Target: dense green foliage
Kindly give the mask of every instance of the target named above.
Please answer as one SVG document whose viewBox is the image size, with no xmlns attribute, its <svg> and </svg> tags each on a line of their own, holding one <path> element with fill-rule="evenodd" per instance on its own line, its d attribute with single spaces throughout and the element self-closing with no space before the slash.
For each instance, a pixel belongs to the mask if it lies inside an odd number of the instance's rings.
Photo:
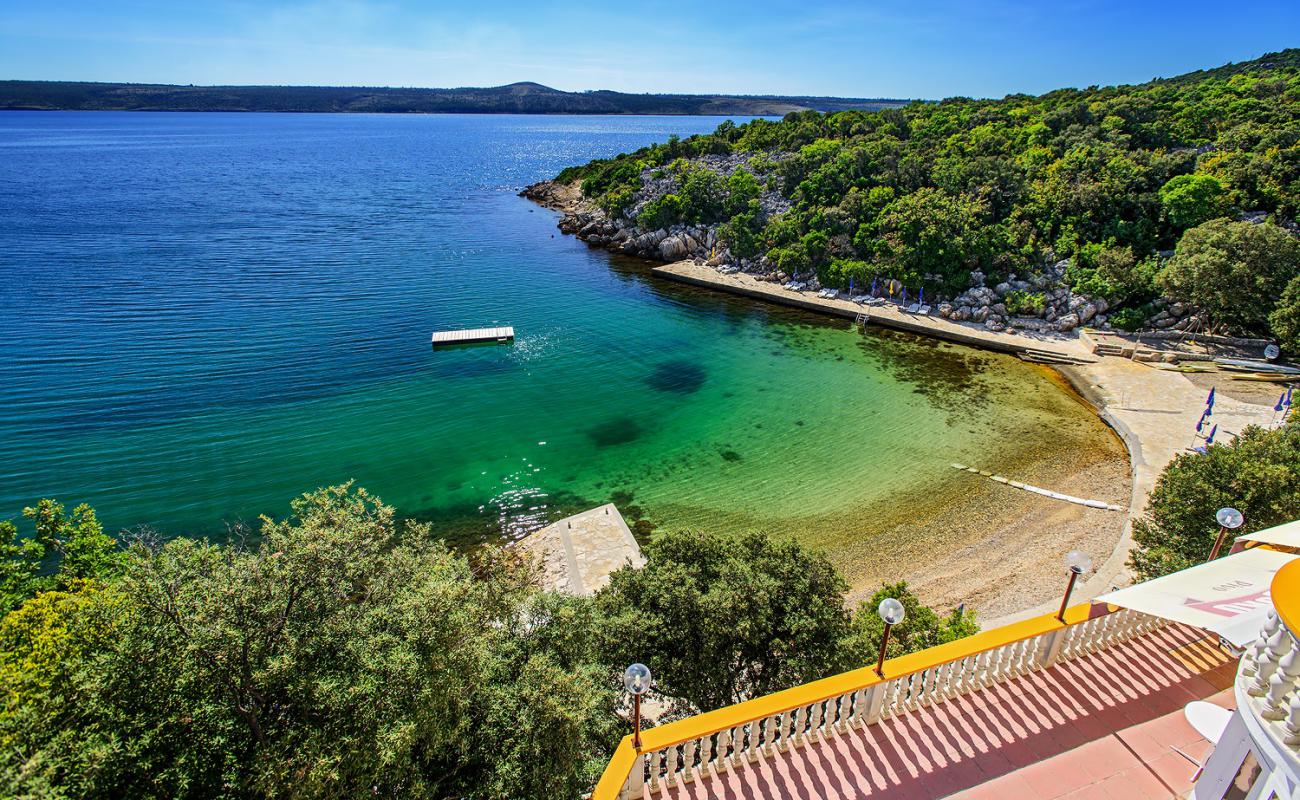
<svg viewBox="0 0 1300 800">
<path fill-rule="evenodd" d="M 1268 329 L 1268 317 L 1289 283 L 1300 274 L 1300 240 L 1275 225 L 1232 221 L 1222 218 L 1207 222 L 1187 231 L 1179 242 L 1174 256 L 1158 276 L 1158 283 L 1173 297 L 1188 301 L 1209 311 L 1215 320 L 1236 329 L 1260 331 Z"/>
<path fill-rule="evenodd" d="M 224 546 L 180 539 L 154 549 L 137 543 L 128 553 L 124 574 L 106 588 L 88 584 L 35 596 L 0 622 L 0 674 L 22 676 L 7 686 L 0 728 L 5 795 L 56 797 L 352 797 L 366 795 L 448 797 L 576 797 L 589 786 L 621 729 L 614 714 L 614 688 L 582 642 L 583 611 L 530 588 L 531 572 L 492 553 L 472 566 L 434 541 L 424 526 L 396 524 L 391 512 L 361 491 L 341 487 L 310 494 L 294 503 L 294 517 L 284 523 L 265 520 L 256 547 Z"/>
<path fill-rule="evenodd" d="M 1245 521 L 1237 535 L 1271 527 L 1300 517 L 1300 420 L 1293 416 L 1285 426 L 1272 430 L 1251 426 L 1229 443 L 1212 445 L 1205 454 L 1190 453 L 1177 456 L 1165 469 L 1151 493 L 1145 516 L 1134 523 L 1133 535 L 1136 546 L 1131 556 L 1131 565 L 1140 579 L 1160 576 L 1203 562 L 1209 555 L 1218 532 L 1215 512 L 1226 505 L 1242 511 Z"/>
<path fill-rule="evenodd" d="M 1300 354 L 1300 275 L 1296 275 L 1288 285 L 1279 301 L 1270 315 L 1270 328 L 1283 348 L 1292 355 Z"/>
<path fill-rule="evenodd" d="M 910 590 L 906 582 L 884 585 L 869 600 L 862 603 L 852 619 L 850 635 L 843 645 L 843 657 L 847 663 L 856 665 L 869 664 L 878 656 L 884 625 L 876 610 L 882 600 L 891 597 L 902 601 L 906 614 L 904 621 L 892 628 L 886 656 L 892 658 L 945 643 L 977 633 L 979 629 L 973 613 L 956 608 L 943 618 L 932 609 L 924 605 Z"/>
<path fill-rule="evenodd" d="M 657 678 L 659 691 L 696 709 L 715 708 L 839 671 L 838 642 L 847 632 L 848 617 L 842 597 L 848 587 L 824 556 L 810 552 L 791 541 L 780 541 L 758 534 L 733 538 L 702 533 L 667 533 L 647 545 L 648 564 L 642 569 L 625 568 L 615 572 L 597 600 L 606 623 L 601 647 L 609 663 L 645 662 Z"/>
<path fill-rule="evenodd" d="M 872 603 L 851 614 L 842 601 L 847 586 L 825 556 L 793 542 L 755 533 L 738 536 L 683 532 L 663 534 L 647 546 L 647 566 L 619 570 L 597 598 L 603 625 L 600 649 L 607 664 L 645 662 L 656 676 L 659 692 L 677 702 L 677 712 L 709 710 L 874 662 L 883 628 L 874 607 L 887 593 L 903 601 L 909 615 L 890 647 L 892 656 L 914 651 L 978 631 L 973 615 L 954 612 L 948 619 L 923 606 L 904 584 L 884 587 Z"/>
<path fill-rule="evenodd" d="M 17 527 L 9 521 L 0 521 L 0 612 L 8 611 L 38 592 L 58 588 L 66 588 L 80 581 L 112 577 L 121 567 L 121 556 L 115 540 L 105 534 L 93 510 L 87 505 L 77 506 L 69 518 L 62 505 L 50 500 L 40 500 L 37 505 L 23 510 L 24 516 L 34 524 L 34 536 L 20 537 Z M 51 561 L 55 562 L 54 570 L 43 572 L 41 568 Z"/>
<path fill-rule="evenodd" d="M 1078 291 L 1137 306 L 1155 297 L 1156 252 L 1173 249 L 1185 231 L 1236 211 L 1259 211 L 1292 220 L 1300 209 L 1300 50 L 1289 50 L 1251 62 L 1135 86 L 1059 90 L 1037 97 L 1015 95 L 999 100 L 953 99 L 873 112 L 795 113 L 778 122 L 757 120 L 564 171 L 561 180 L 582 179 L 585 194 L 611 210 L 643 185 L 642 173 L 688 158 L 724 153 L 749 155 L 747 173 L 792 202 L 789 212 L 762 219 L 750 212 L 753 185 L 746 177 L 744 192 L 729 185 L 720 199 L 717 180 L 706 191 L 682 190 L 637 220 L 657 227 L 680 221 L 717 222 L 737 255 L 765 254 L 785 273 L 815 271 L 826 284 L 846 286 L 849 278 L 867 274 L 950 290 L 964 288 L 969 271 L 979 269 L 996 279 L 1066 257 L 1075 259 L 1066 280 Z M 1258 313 L 1242 324 L 1262 325 Z M 695 185 L 707 181 L 687 170 Z"/>
<path fill-rule="evenodd" d="M 663 535 L 648 546 L 648 566 L 620 571 L 594 599 L 539 591 L 533 566 L 510 551 L 482 550 L 471 559 L 448 550 L 424 524 L 404 523 L 369 494 L 346 485 L 306 494 L 286 521 L 263 520 L 256 543 L 221 545 L 184 538 L 160 545 L 139 540 L 123 550 L 100 530 L 92 510 L 80 506 L 70 518 L 50 500 L 26 511 L 38 532 L 35 540 L 13 538 L 1 561 L 15 605 L 0 621 L 0 796 L 31 798 L 313 798 L 366 796 L 452 798 L 577 798 L 589 789 L 626 725 L 619 717 L 618 673 L 633 660 L 652 664 L 664 693 L 691 708 L 709 708 L 869 662 L 880 639 L 867 611 L 851 616 L 843 607 L 844 582 L 824 558 L 790 542 L 756 534 L 734 539 L 683 533 Z M 975 631 L 971 616 L 941 619 L 900 586 L 893 587 L 912 615 L 890 648 L 898 654 Z M 57 570 L 37 557 L 47 543 L 59 551 Z"/>
</svg>

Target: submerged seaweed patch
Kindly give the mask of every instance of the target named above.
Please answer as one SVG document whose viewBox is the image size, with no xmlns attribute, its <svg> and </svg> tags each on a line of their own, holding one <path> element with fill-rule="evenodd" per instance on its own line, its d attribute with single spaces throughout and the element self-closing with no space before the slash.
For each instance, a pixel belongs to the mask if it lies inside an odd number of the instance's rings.
<svg viewBox="0 0 1300 800">
<path fill-rule="evenodd" d="M 628 443 L 637 439 L 643 434 L 643 427 L 631 417 L 620 416 L 599 424 L 587 430 L 586 435 L 596 446 L 604 448 Z"/>
<path fill-rule="evenodd" d="M 644 380 L 652 388 L 658 391 L 682 394 L 690 394 L 698 391 L 704 384 L 707 374 L 704 368 L 693 362 L 679 359 L 659 364 Z"/>
</svg>

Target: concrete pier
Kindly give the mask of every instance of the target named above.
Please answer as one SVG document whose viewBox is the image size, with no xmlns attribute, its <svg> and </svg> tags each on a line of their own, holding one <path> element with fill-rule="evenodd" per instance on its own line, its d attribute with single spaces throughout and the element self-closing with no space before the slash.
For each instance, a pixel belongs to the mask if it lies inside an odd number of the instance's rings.
<svg viewBox="0 0 1300 800">
<path fill-rule="evenodd" d="M 523 539 L 517 545 L 541 560 L 544 588 L 580 595 L 590 595 L 608 583 L 610 573 L 627 564 L 640 568 L 645 564 L 645 558 L 623 517 L 613 504 L 607 504 L 555 522 Z"/>
</svg>

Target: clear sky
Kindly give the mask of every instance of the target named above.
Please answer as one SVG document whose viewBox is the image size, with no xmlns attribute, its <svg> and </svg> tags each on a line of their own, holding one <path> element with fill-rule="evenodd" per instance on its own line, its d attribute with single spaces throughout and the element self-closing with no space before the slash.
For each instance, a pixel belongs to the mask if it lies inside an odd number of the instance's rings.
<svg viewBox="0 0 1300 800">
<path fill-rule="evenodd" d="M 1142 0 L 919 0 L 836 2 L 813 0 L 702 0 L 642 4 L 617 0 L 588 4 L 527 0 L 248 0 L 3 0 L 0 4 L 0 78 L 180 83 L 429 86 L 490 86 L 529 79 L 567 90 L 602 88 L 636 92 L 722 92 L 904 97 L 992 96 L 1073 86 L 1139 82 L 1300 45 L 1300 0 L 1260 0 L 1238 5 L 1192 0 L 1173 2 Z"/>
</svg>

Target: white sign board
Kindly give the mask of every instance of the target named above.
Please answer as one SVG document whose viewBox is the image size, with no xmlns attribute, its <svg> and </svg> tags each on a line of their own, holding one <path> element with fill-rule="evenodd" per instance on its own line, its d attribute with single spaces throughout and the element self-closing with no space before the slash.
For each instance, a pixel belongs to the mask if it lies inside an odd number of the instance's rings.
<svg viewBox="0 0 1300 800">
<path fill-rule="evenodd" d="M 1269 589 L 1273 576 L 1280 567 L 1299 556 L 1262 548 L 1253 548 L 1101 596 L 1095 600 L 1194 626 L 1218 633 L 1240 647 L 1255 639 L 1261 625 L 1248 624 L 1253 620 L 1260 620 L 1271 606 Z"/>
</svg>

